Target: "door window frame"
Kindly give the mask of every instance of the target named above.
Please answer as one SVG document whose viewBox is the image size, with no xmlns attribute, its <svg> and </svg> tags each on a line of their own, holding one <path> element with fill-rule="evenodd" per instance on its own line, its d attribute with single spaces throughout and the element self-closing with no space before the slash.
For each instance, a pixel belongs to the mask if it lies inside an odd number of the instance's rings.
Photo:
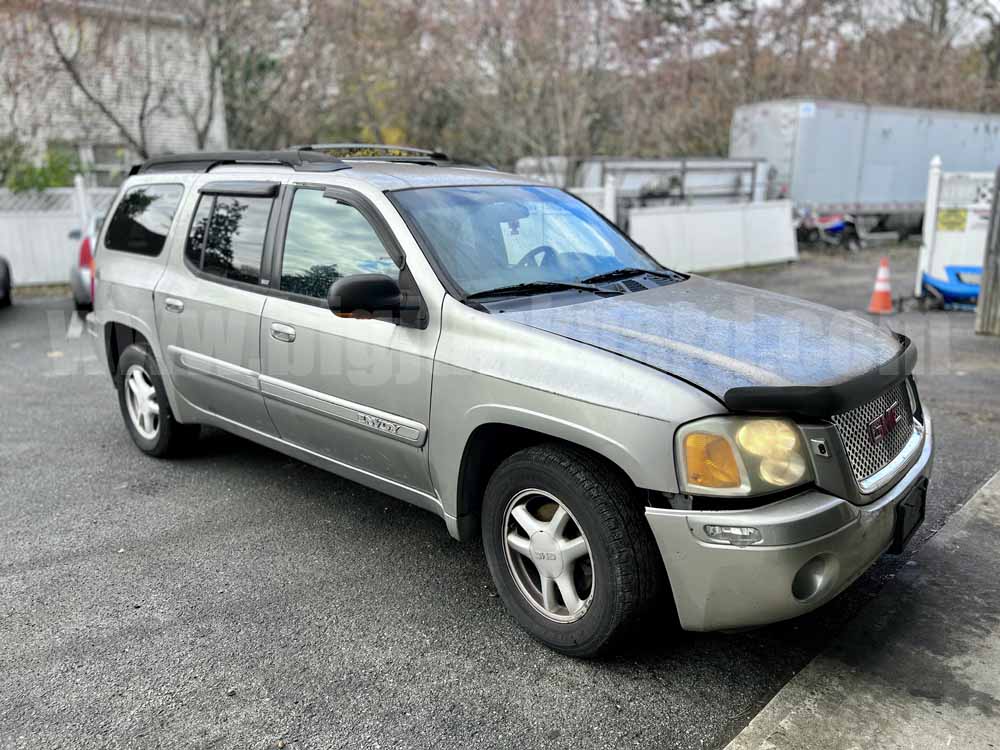
<svg viewBox="0 0 1000 750">
<path fill-rule="evenodd" d="M 185 267 L 198 278 L 226 286 L 262 294 L 268 293 L 272 277 L 267 273 L 272 266 L 271 257 L 274 247 L 275 235 L 283 194 L 283 187 L 279 182 L 263 181 L 227 181 L 208 182 L 200 186 L 197 191 L 198 198 L 191 212 L 181 251 Z M 187 253 L 188 243 L 202 200 L 208 199 L 212 201 L 204 238 L 202 239 L 200 259 L 203 265 L 205 247 L 218 199 L 228 197 L 270 197 L 272 201 L 263 243 L 259 273 L 259 279 L 256 284 L 232 279 L 206 272 L 200 267 L 193 264 Z"/>
</svg>

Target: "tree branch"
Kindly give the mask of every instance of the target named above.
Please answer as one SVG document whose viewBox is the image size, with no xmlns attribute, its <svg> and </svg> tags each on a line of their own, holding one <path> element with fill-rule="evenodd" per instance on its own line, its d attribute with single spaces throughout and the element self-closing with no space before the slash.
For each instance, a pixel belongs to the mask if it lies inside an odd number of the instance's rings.
<svg viewBox="0 0 1000 750">
<path fill-rule="evenodd" d="M 142 137 L 137 138 L 111 110 L 90 88 L 84 81 L 77 66 L 75 58 L 79 53 L 79 47 L 72 59 L 59 42 L 55 27 L 55 23 L 50 14 L 46 2 L 43 0 L 39 5 L 39 12 L 51 45 L 59 60 L 62 67 L 70 77 L 77 88 L 92 105 L 105 117 L 111 122 L 125 141 L 143 158 L 148 158 L 148 154 Z"/>
</svg>

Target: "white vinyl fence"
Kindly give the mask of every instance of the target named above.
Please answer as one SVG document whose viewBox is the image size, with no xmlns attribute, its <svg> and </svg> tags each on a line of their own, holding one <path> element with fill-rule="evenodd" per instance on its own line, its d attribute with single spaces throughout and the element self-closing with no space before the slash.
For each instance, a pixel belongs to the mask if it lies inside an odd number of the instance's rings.
<svg viewBox="0 0 1000 750">
<path fill-rule="evenodd" d="M 68 239 L 72 230 L 85 228 L 86 217 L 92 211 L 103 215 L 117 191 L 112 188 L 93 188 L 85 190 L 74 188 L 52 188 L 47 190 L 16 193 L 0 189 L 0 255 L 9 261 L 15 285 L 27 285 L 68 283 L 70 267 L 77 261 L 80 241 Z"/>
<path fill-rule="evenodd" d="M 680 271 L 701 272 L 797 260 L 798 252 L 792 220 L 792 203 L 788 201 L 764 201 L 738 204 L 678 206 L 658 206 L 630 209 L 628 219 L 629 235 L 661 264 Z"/>
<path fill-rule="evenodd" d="M 930 163 L 922 242 L 914 287 L 915 297 L 924 296 L 924 274 L 939 281 L 948 281 L 948 266 L 983 266 L 994 188 L 994 174 L 990 172 L 944 172 L 941 157 L 934 157 Z"/>
</svg>

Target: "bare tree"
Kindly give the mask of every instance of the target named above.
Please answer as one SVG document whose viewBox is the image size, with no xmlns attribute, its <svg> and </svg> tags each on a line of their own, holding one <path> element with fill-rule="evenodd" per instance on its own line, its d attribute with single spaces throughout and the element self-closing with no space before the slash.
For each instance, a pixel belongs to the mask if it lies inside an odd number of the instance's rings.
<svg viewBox="0 0 1000 750">
<path fill-rule="evenodd" d="M 44 46 L 48 48 L 58 68 L 87 104 L 80 117 L 92 121 L 94 111 L 115 129 L 124 144 L 143 159 L 151 154 L 151 126 L 161 118 L 182 114 L 199 149 L 205 147 L 221 110 L 219 102 L 221 59 L 215 39 L 226 19 L 239 10 L 235 2 L 209 3 L 199 0 L 186 0 L 170 6 L 146 0 L 103 5 L 65 0 L 32 0 L 27 6 L 37 16 Z M 202 75 L 190 76 L 192 68 Z M 108 71 L 119 73 L 108 77 Z"/>
<path fill-rule="evenodd" d="M 697 155 L 726 153 L 732 109 L 748 101 L 793 96 L 848 98 L 874 103 L 988 109 L 1000 107 L 1000 0 L 789 0 L 779 3 L 751 0 L 302 0 L 289 3 L 249 0 L 178 0 L 173 5 L 123 2 L 102 14 L 80 0 L 26 0 L 33 3 L 57 65 L 92 111 L 119 131 L 122 141 L 142 156 L 150 151 L 150 125 L 166 115 L 182 116 L 199 147 L 206 147 L 223 108 L 233 145 L 266 149 L 303 141 L 362 140 L 418 143 L 508 166 L 520 155 L 567 154 Z M 119 80 L 111 85 L 99 74 L 112 52 L 129 56 L 128 91 Z M 171 54 L 164 54 L 153 31 L 168 21 L 188 30 Z M 198 77 L 163 75 L 172 56 L 198 59 Z M 0 79 L 13 75 L 0 65 Z"/>
<path fill-rule="evenodd" d="M 154 84 L 151 70 L 150 13 L 141 14 L 138 19 L 141 30 L 139 78 L 142 82 L 135 118 L 126 118 L 119 109 L 120 100 L 102 91 L 93 73 L 105 52 L 95 41 L 99 38 L 121 38 L 124 6 L 117 12 L 94 16 L 84 16 L 78 3 L 72 6 L 54 3 L 49 0 L 38 0 L 37 11 L 49 43 L 62 68 L 88 102 L 115 127 L 122 139 L 142 158 L 148 157 L 148 125 L 151 117 L 161 109 L 167 98 L 167 90 Z"/>
</svg>

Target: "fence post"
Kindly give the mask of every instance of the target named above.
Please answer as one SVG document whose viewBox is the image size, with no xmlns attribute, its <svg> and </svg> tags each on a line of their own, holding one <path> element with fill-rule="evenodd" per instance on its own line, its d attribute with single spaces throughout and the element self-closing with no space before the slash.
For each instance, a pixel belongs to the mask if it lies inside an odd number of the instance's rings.
<svg viewBox="0 0 1000 750">
<path fill-rule="evenodd" d="M 994 188 L 991 206 L 990 223 L 986 243 L 980 289 L 976 311 L 975 332 L 979 334 L 1000 335 L 1000 213 L 998 209 L 1000 202 L 1000 168 L 998 168 L 994 181 Z"/>
<path fill-rule="evenodd" d="M 604 184 L 603 203 L 603 214 L 614 224 L 618 225 L 617 216 L 617 200 L 616 181 L 614 175 L 608 175 L 605 180 Z"/>
<path fill-rule="evenodd" d="M 942 176 L 942 161 L 939 155 L 935 155 L 930 162 L 922 229 L 922 239 L 914 288 L 914 297 L 923 297 L 923 275 L 928 270 L 936 239 L 938 209 L 939 205 Z"/>
<path fill-rule="evenodd" d="M 74 200 L 80 220 L 81 232 L 86 233 L 89 220 L 92 213 L 84 177 L 77 173 L 74 177 Z"/>
</svg>

